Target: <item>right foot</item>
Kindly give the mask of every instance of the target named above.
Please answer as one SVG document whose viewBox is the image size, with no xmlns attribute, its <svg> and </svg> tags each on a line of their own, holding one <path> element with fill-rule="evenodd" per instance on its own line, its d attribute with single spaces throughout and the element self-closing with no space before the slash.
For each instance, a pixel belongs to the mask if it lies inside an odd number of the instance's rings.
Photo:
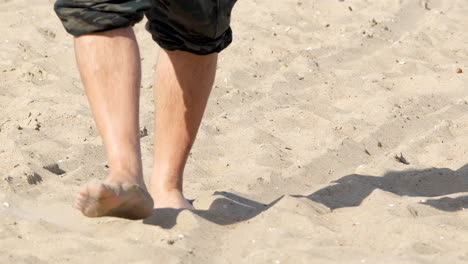
<svg viewBox="0 0 468 264">
<path fill-rule="evenodd" d="M 92 217 L 110 216 L 131 219 L 133 220 L 146 218 L 152 214 L 153 205 L 153 201 L 146 189 L 136 184 L 108 183 L 99 183 L 97 184 L 90 184 L 79 193 L 76 203 L 76 208 L 80 210 L 85 216 Z"/>
<path fill-rule="evenodd" d="M 152 196 L 154 200 L 154 208 L 165 208 L 184 209 L 188 209 L 193 210 L 194 208 L 190 202 L 183 196 L 182 192 L 176 189 L 172 190 L 166 191 L 158 191 L 152 192 Z"/>
</svg>

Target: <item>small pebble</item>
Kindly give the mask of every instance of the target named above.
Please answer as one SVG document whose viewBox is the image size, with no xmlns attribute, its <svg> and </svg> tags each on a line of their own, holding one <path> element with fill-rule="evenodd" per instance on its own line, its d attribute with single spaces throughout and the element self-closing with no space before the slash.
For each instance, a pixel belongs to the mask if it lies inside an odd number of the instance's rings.
<svg viewBox="0 0 468 264">
<path fill-rule="evenodd" d="M 461 68 L 457 68 L 456 71 L 456 73 L 461 74 L 459 73 L 463 73 L 463 70 Z"/>
<path fill-rule="evenodd" d="M 178 236 L 179 238 L 183 238 L 186 237 L 182 234 L 179 234 Z"/>
<path fill-rule="evenodd" d="M 4 202 L 3 205 L 8 208 L 10 207 L 10 204 L 8 202 Z"/>
</svg>

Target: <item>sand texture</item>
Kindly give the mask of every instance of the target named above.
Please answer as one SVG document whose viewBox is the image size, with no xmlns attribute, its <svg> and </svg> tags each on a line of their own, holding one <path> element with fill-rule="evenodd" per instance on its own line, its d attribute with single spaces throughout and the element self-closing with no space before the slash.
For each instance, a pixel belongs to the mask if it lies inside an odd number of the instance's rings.
<svg viewBox="0 0 468 264">
<path fill-rule="evenodd" d="M 112 218 L 88 219 L 72 208 L 76 192 L 88 182 L 101 179 L 107 174 L 104 150 L 89 109 L 75 64 L 72 39 L 64 30 L 52 10 L 53 0 L 0 0 L 0 263 L 326 263 L 468 263 L 468 141 L 468 2 L 464 0 L 393 0 L 371 1 L 364 0 L 324 1 L 302 0 L 241 0 L 236 4 L 233 14 L 234 43 L 220 55 L 217 79 L 198 138 L 188 161 L 185 176 L 185 195 L 193 201 L 197 211 L 157 210 L 144 222 Z M 143 165 L 147 176 L 152 171 L 153 101 L 152 73 L 158 50 L 141 22 L 135 28 L 142 54 L 143 73 L 141 105 L 141 126 L 149 135 L 142 138 Z"/>
</svg>

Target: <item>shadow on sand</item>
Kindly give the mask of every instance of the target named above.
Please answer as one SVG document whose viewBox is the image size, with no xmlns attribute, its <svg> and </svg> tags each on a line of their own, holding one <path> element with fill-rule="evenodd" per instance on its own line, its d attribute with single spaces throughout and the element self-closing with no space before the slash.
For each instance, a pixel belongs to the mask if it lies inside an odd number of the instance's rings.
<svg viewBox="0 0 468 264">
<path fill-rule="evenodd" d="M 332 210 L 345 207 L 359 206 L 364 199 L 374 190 L 379 189 L 401 196 L 426 197 L 426 198 L 443 196 L 457 193 L 468 192 L 468 164 L 455 171 L 447 168 L 433 168 L 421 170 L 391 171 L 382 176 L 374 176 L 354 174 L 348 175 L 330 183 L 330 185 L 306 196 L 300 195 L 291 195 L 300 199 L 304 197 L 324 205 Z M 282 196 L 267 205 L 227 192 L 216 192 L 213 194 L 220 197 L 212 202 L 208 210 L 192 210 L 193 213 L 209 221 L 219 225 L 228 225 L 249 220 L 271 207 L 284 197 Z M 461 210 L 468 207 L 468 195 L 455 198 L 446 197 L 431 199 L 427 199 L 422 203 L 438 209 L 451 212 Z M 178 214 L 183 210 L 171 209 L 155 209 L 152 216 L 144 220 L 144 224 L 156 225 L 166 229 L 174 227 Z"/>
<path fill-rule="evenodd" d="M 219 196 L 210 205 L 209 210 L 192 210 L 193 213 L 213 223 L 220 225 L 228 225 L 245 221 L 251 219 L 272 206 L 284 196 L 282 196 L 269 204 L 258 203 L 258 202 L 227 192 L 216 192 L 212 195 Z M 166 229 L 172 228 L 176 223 L 177 217 L 182 210 L 180 209 L 163 208 L 161 209 L 154 209 L 152 215 L 143 221 L 145 224 L 156 225 Z"/>
</svg>

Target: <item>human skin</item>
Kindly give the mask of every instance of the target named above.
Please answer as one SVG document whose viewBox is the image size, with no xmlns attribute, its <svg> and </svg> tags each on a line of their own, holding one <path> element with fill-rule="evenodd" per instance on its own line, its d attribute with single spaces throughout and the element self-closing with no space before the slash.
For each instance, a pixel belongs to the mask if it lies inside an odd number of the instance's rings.
<svg viewBox="0 0 468 264">
<path fill-rule="evenodd" d="M 168 51 L 161 48 L 155 71 L 155 100 L 154 167 L 148 189 L 143 178 L 139 134 L 139 90 L 141 78 L 140 56 L 136 39 L 132 28 L 128 27 L 98 33 L 86 34 L 75 37 L 75 52 L 79 70 L 96 124 L 104 144 L 109 167 L 109 173 L 102 182 L 90 184 L 81 190 L 76 201 L 76 207 L 85 215 L 91 217 L 114 216 L 132 219 L 139 219 L 150 216 L 153 208 L 174 208 L 193 209 L 192 205 L 183 197 L 183 174 L 188 155 L 193 144 L 203 115 L 215 76 L 217 57 L 217 53 L 202 56 L 183 51 Z"/>
</svg>

